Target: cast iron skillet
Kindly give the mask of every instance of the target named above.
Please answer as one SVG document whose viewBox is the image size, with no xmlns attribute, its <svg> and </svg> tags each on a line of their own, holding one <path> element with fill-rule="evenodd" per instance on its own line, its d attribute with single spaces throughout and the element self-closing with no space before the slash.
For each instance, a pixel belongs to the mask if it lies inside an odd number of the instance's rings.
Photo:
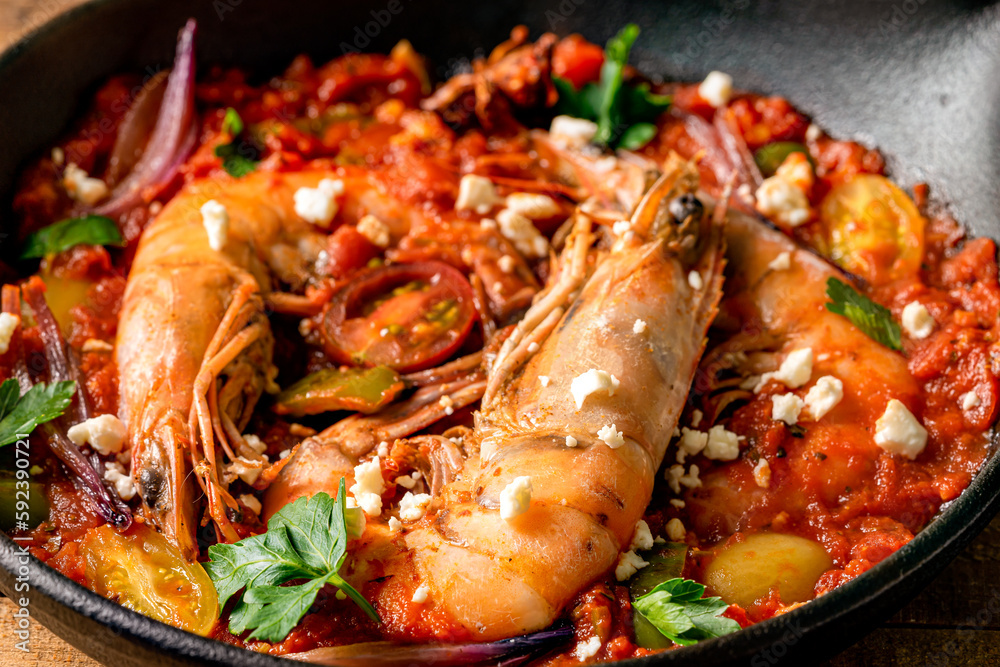
<svg viewBox="0 0 1000 667">
<path fill-rule="evenodd" d="M 931 0 L 828 1 L 809 6 L 763 1 L 645 3 L 627 0 L 495 1 L 452 5 L 440 0 L 380 0 L 268 2 L 260 0 L 179 0 L 162 4 L 149 0 L 98 0 L 56 17 L 0 57 L 0 175 L 0 224 L 9 224 L 9 192 L 20 164 L 56 139 L 98 82 L 111 73 L 170 65 L 177 31 L 189 15 L 199 19 L 198 62 L 242 65 L 264 75 L 280 71 L 295 55 L 306 51 L 319 63 L 346 50 L 386 51 L 403 36 L 432 58 L 439 78 L 502 40 L 514 24 L 527 23 L 535 36 L 548 29 L 564 34 L 576 31 L 601 44 L 626 21 L 635 21 L 644 29 L 632 60 L 646 72 L 682 79 L 698 79 L 711 69 L 727 70 L 742 87 L 784 95 L 835 136 L 857 139 L 883 149 L 895 179 L 906 186 L 923 180 L 976 235 L 999 237 L 1000 119 L 1000 12 L 997 7 Z M 909 600 L 982 529 L 999 507 L 1000 459 L 992 456 L 969 489 L 908 545 L 864 575 L 800 609 L 734 634 L 631 664 L 765 665 L 813 663 L 849 645 Z M 97 596 L 35 560 L 19 557 L 15 543 L 0 536 L 0 590 L 13 598 L 18 575 L 30 582 L 30 615 L 91 656 L 110 665 L 279 665 L 277 659 L 207 640 L 145 618 Z M 10 258 L 14 243 L 0 235 L 0 253 Z"/>
</svg>

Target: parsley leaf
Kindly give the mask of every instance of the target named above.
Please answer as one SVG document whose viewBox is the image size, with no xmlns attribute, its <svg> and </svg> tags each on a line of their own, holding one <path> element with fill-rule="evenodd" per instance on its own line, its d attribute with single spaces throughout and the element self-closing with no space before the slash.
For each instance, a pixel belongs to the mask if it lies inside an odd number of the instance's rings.
<svg viewBox="0 0 1000 667">
<path fill-rule="evenodd" d="M 245 589 L 230 618 L 230 630 L 238 634 L 252 628 L 251 638 L 272 642 L 283 640 L 307 612 L 324 585 L 333 584 L 354 600 L 376 623 L 380 619 L 371 604 L 338 574 L 346 556 L 346 543 L 356 522 L 345 517 L 346 512 L 355 513 L 361 510 L 344 510 L 345 483 L 341 480 L 336 501 L 324 492 L 308 498 L 301 498 L 281 509 L 269 520 L 267 533 L 246 538 L 234 544 L 217 544 L 209 548 L 210 561 L 204 567 L 212 579 L 222 606 L 241 589 Z M 281 586 L 291 580 L 307 580 L 296 585 Z"/>
<path fill-rule="evenodd" d="M 76 391 L 76 382 L 66 381 L 47 384 L 37 383 L 22 396 L 19 395 L 19 387 L 16 380 L 9 379 L 0 384 L 0 446 L 8 445 L 18 440 L 18 436 L 29 434 L 38 426 L 53 420 L 60 416 L 70 404 Z"/>
<path fill-rule="evenodd" d="M 230 107 L 226 111 L 221 128 L 222 132 L 229 135 L 231 139 L 229 143 L 217 145 L 214 151 L 216 156 L 222 158 L 222 166 L 226 172 L 235 178 L 239 178 L 257 170 L 256 151 L 251 144 L 239 139 L 245 127 L 242 119 L 234 108 Z"/>
<path fill-rule="evenodd" d="M 41 229 L 30 236 L 21 255 L 21 259 L 38 258 L 53 255 L 78 245 L 110 245 L 121 247 L 125 244 L 117 225 L 113 220 L 104 216 L 88 215 L 83 217 L 67 219 L 53 224 Z"/>
<path fill-rule="evenodd" d="M 669 640 L 681 645 L 690 645 L 702 640 L 731 633 L 740 629 L 738 622 L 720 615 L 730 606 L 718 597 L 703 598 L 705 587 L 695 581 L 677 578 L 662 582 L 647 594 L 635 600 L 633 607 Z"/>
<path fill-rule="evenodd" d="M 825 305 L 830 312 L 844 316 L 869 337 L 883 345 L 897 351 L 902 350 L 900 326 L 892 319 L 891 312 L 886 308 L 872 301 L 855 290 L 849 285 L 831 276 L 827 282 L 827 296 L 833 300 Z"/>
<path fill-rule="evenodd" d="M 656 128 L 653 122 L 671 103 L 670 97 L 651 93 L 648 84 L 624 85 L 624 72 L 631 49 L 640 33 L 636 24 L 628 24 L 605 45 L 605 60 L 602 66 L 599 83 L 588 83 L 578 91 L 569 81 L 554 76 L 553 81 L 559 96 L 557 113 L 595 121 L 599 127 L 593 141 L 604 146 L 637 149 L 649 142 L 656 134 Z"/>
</svg>

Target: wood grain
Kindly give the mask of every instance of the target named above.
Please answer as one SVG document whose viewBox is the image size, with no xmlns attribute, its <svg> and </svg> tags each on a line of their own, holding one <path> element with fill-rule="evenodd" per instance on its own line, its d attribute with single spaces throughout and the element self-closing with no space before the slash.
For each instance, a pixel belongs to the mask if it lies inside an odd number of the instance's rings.
<svg viewBox="0 0 1000 667">
<path fill-rule="evenodd" d="M 898 665 L 1000 665 L 1000 519 L 997 519 L 914 601 L 863 640 L 828 663 L 828 667 L 888 667 Z M 93 667 L 100 664 L 68 645 L 36 622 L 32 622 L 30 651 L 26 653 L 15 647 L 13 604 L 4 598 L 0 603 L 0 667 L 46 667 L 54 665 L 74 667 Z M 62 11 L 78 4 L 83 0 L 0 0 L 0 48 L 5 48 L 21 36 L 43 24 Z"/>
</svg>

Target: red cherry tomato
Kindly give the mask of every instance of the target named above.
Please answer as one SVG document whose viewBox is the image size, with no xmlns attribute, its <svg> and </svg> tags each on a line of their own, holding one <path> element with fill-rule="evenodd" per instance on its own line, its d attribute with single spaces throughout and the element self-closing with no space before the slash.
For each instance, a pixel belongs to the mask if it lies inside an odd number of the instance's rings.
<svg viewBox="0 0 1000 667">
<path fill-rule="evenodd" d="M 406 373 L 431 367 L 451 356 L 469 334 L 475 319 L 474 294 L 465 276 L 453 267 L 440 262 L 428 262 L 394 265 L 364 271 L 334 296 L 323 313 L 321 331 L 326 352 L 338 362 L 367 366 L 385 365 Z"/>
<path fill-rule="evenodd" d="M 381 255 L 381 249 L 373 244 L 352 225 L 341 225 L 328 239 L 328 244 L 327 248 L 328 258 L 326 273 L 334 278 L 343 278 L 354 271 L 362 268 L 372 259 Z"/>
<path fill-rule="evenodd" d="M 578 89 L 588 82 L 597 81 L 600 76 L 600 71 L 604 61 L 604 53 L 601 47 L 586 40 L 578 34 L 574 34 L 563 39 L 554 46 L 552 58 L 552 66 L 554 75 L 569 81 Z"/>
</svg>

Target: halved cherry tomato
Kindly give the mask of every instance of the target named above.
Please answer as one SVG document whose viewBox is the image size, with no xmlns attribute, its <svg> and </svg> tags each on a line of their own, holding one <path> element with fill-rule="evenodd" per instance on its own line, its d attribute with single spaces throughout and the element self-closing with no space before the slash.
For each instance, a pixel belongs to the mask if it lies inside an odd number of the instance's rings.
<svg viewBox="0 0 1000 667">
<path fill-rule="evenodd" d="M 323 313 L 321 329 L 326 352 L 338 362 L 367 366 L 385 365 L 404 372 L 430 368 L 453 354 L 469 333 L 475 319 L 474 294 L 466 278 L 455 268 L 441 262 L 430 261 L 418 263 L 394 265 L 372 269 L 362 273 L 335 295 Z"/>
<path fill-rule="evenodd" d="M 571 82 L 575 88 L 580 89 L 584 84 L 598 80 L 604 60 L 604 51 L 601 47 L 588 41 L 578 34 L 573 34 L 559 41 L 553 49 L 552 62 L 553 74 Z"/>
<path fill-rule="evenodd" d="M 341 225 L 328 239 L 327 252 L 329 257 L 326 269 L 326 273 L 334 278 L 342 278 L 354 271 L 363 267 L 372 259 L 381 255 L 381 249 L 373 244 L 352 225 Z"/>
<path fill-rule="evenodd" d="M 87 583 L 95 592 L 141 614 L 203 636 L 211 631 L 219 615 L 218 599 L 213 583 L 200 564 L 187 562 L 178 550 L 154 529 L 142 524 L 136 524 L 122 535 L 106 524 L 89 530 L 80 544 L 79 551 L 84 560 Z"/>
</svg>

